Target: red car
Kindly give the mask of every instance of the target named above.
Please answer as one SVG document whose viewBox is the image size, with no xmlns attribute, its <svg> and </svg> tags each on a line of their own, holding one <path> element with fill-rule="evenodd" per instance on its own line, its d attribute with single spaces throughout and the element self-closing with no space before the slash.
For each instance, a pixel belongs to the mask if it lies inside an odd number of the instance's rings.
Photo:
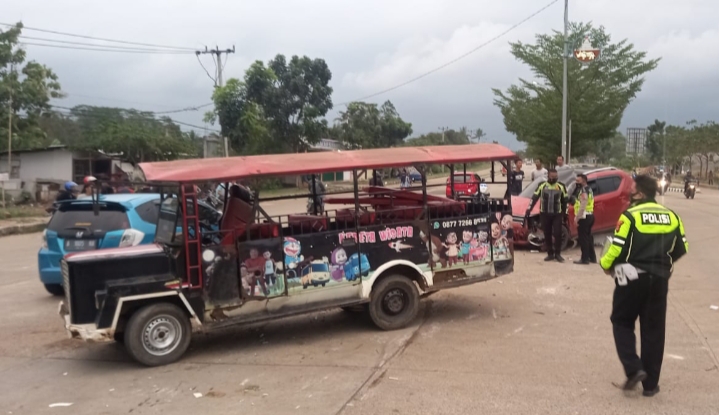
<svg viewBox="0 0 719 415">
<path fill-rule="evenodd" d="M 623 171 L 612 167 L 584 171 L 569 169 L 559 170 L 559 180 L 567 186 L 568 194 L 572 195 L 575 189 L 576 174 L 584 173 L 587 177 L 589 186 L 593 189 L 594 199 L 594 211 L 595 221 L 592 231 L 594 235 L 613 232 L 619 217 L 628 207 L 630 203 L 630 189 L 632 181 L 632 176 Z M 512 196 L 513 225 L 515 246 L 522 246 L 543 247 L 544 235 L 539 222 L 539 201 L 534 207 L 530 214 L 529 223 L 525 223 L 524 216 L 527 208 L 531 202 L 532 195 L 543 179 L 537 179 L 526 187 L 519 196 Z M 563 226 L 563 249 L 567 247 L 570 241 L 577 241 L 577 227 L 574 222 L 574 211 L 573 204 L 569 204 L 569 223 Z"/>
<path fill-rule="evenodd" d="M 478 194 L 481 181 L 479 174 L 468 172 L 466 173 L 454 173 L 454 188 L 455 192 L 458 196 L 473 195 Z M 446 183 L 446 198 L 452 198 L 451 183 L 451 178 L 447 178 Z"/>
</svg>

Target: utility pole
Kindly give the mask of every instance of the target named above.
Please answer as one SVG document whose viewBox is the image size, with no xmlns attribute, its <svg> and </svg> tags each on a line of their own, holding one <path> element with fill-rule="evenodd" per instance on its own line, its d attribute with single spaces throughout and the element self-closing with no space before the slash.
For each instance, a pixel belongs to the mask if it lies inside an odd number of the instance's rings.
<svg viewBox="0 0 719 415">
<path fill-rule="evenodd" d="M 568 137 L 567 156 L 566 163 L 567 165 L 571 165 L 570 158 L 571 160 L 571 150 L 572 130 L 572 121 L 570 118 L 569 122 L 568 133 Z"/>
<path fill-rule="evenodd" d="M 568 15 L 568 0 L 565 0 L 564 17 L 564 43 L 563 66 L 563 82 L 562 105 L 562 138 L 561 136 L 562 154 L 563 158 L 568 162 L 567 157 L 568 157 L 567 129 L 567 103 L 568 99 L 567 95 L 568 83 L 568 37 L 568 28 L 569 24 Z"/>
<path fill-rule="evenodd" d="M 10 82 L 8 84 L 9 93 L 8 116 L 8 178 L 11 179 L 12 173 L 12 129 L 13 107 L 13 94 L 12 83 L 13 79 L 10 79 Z M 14 64 L 9 72 L 14 73 Z M 4 195 L 3 191 L 3 206 L 5 206 Z"/>
<path fill-rule="evenodd" d="M 445 131 L 446 131 L 450 128 L 448 127 L 439 127 L 440 131 L 442 131 L 442 145 L 444 145 L 445 141 Z M 442 164 L 441 169 L 442 173 L 444 173 L 444 164 Z"/>
<path fill-rule="evenodd" d="M 210 54 L 215 55 L 216 61 L 216 77 L 214 78 L 215 84 L 215 88 L 223 86 L 223 80 L 222 73 L 223 69 L 222 58 L 221 59 L 222 54 L 226 54 L 235 53 L 235 46 L 233 45 L 232 49 L 220 50 L 218 46 L 214 49 L 208 49 L 206 46 L 204 51 L 197 51 L 195 52 L 199 59 L 199 54 Z M 224 153 L 225 157 L 229 157 L 229 152 L 228 141 L 227 137 L 223 136 L 224 149 Z"/>
</svg>

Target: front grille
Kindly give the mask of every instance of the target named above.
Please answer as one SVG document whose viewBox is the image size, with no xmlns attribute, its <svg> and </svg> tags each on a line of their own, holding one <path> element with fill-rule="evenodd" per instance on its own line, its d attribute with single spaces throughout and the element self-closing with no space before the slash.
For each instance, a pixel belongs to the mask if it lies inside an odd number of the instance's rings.
<svg viewBox="0 0 719 415">
<path fill-rule="evenodd" d="M 65 294 L 66 307 L 71 317 L 71 308 L 72 310 L 70 299 L 70 290 L 69 271 L 67 263 L 63 260 L 61 260 L 61 270 L 63 281 L 63 287 Z"/>
</svg>

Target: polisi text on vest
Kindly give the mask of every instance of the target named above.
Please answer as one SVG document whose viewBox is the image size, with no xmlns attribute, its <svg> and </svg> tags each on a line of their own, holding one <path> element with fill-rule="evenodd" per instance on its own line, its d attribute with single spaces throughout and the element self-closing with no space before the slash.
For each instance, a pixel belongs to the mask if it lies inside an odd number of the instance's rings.
<svg viewBox="0 0 719 415">
<path fill-rule="evenodd" d="M 658 213 L 642 213 L 642 224 L 662 224 L 667 225 L 671 224 L 671 220 L 670 215 L 666 214 Z"/>
</svg>

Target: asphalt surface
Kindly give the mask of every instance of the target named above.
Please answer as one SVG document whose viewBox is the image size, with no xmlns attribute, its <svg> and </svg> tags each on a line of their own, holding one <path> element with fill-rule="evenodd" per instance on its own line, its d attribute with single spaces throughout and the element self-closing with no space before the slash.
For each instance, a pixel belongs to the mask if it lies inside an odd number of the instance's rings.
<svg viewBox="0 0 719 415">
<path fill-rule="evenodd" d="M 542 255 L 517 250 L 516 272 L 493 281 L 441 292 L 423 301 L 420 315 L 410 328 L 389 332 L 378 331 L 365 316 L 334 310 L 264 324 L 197 335 L 182 362 L 150 370 L 134 364 L 117 344 L 94 345 L 66 338 L 57 310 L 58 299 L 48 295 L 38 281 L 35 255 L 40 243 L 40 234 L 0 237 L 0 288 L 0 414 L 188 414 L 209 413 L 280 414 L 702 414 L 719 413 L 719 311 L 709 308 L 719 303 L 717 240 L 719 192 L 708 190 L 688 201 L 679 194 L 668 194 L 664 201 L 684 219 L 691 252 L 678 263 L 670 284 L 665 362 L 658 395 L 648 399 L 637 393 L 626 395 L 611 384 L 624 379 L 615 351 L 609 319 L 613 282 L 596 267 L 542 262 Z M 567 260 L 576 259 L 577 250 L 566 253 Z M 73 404 L 68 407 L 48 407 L 58 403 Z"/>
</svg>

